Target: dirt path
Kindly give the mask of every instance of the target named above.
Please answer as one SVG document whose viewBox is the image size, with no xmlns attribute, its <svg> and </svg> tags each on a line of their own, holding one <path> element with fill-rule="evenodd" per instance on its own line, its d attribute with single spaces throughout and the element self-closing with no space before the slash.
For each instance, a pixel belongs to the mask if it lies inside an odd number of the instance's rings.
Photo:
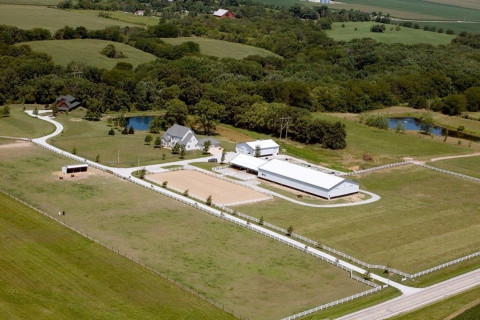
<svg viewBox="0 0 480 320">
<path fill-rule="evenodd" d="M 471 157 L 476 156 L 480 156 L 480 152 L 477 152 L 475 153 L 463 155 L 452 156 L 448 156 L 436 158 L 433 158 L 429 161 L 432 162 L 444 160 L 460 158 Z"/>
</svg>

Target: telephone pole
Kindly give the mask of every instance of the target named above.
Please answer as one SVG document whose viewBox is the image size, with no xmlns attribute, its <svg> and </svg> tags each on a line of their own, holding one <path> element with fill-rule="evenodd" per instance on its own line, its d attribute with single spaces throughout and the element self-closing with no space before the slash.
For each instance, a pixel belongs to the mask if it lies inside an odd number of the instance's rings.
<svg viewBox="0 0 480 320">
<path fill-rule="evenodd" d="M 288 133 L 289 123 L 291 119 L 291 117 L 283 117 L 281 118 L 280 119 L 281 123 L 280 130 L 280 139 L 282 138 L 282 134 L 284 129 L 285 129 L 285 140 L 288 136 Z"/>
</svg>

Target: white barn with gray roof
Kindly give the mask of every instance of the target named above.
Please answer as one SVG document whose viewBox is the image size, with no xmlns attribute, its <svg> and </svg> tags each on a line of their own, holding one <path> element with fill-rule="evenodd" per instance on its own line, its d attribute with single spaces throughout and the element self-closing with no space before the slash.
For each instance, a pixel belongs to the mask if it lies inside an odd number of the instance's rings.
<svg viewBox="0 0 480 320">
<path fill-rule="evenodd" d="M 261 157 L 265 156 L 276 155 L 279 153 L 279 146 L 276 142 L 271 139 L 266 140 L 258 140 L 250 142 L 238 143 L 236 145 L 236 152 L 248 155 L 255 156 L 255 152 L 258 146 L 260 153 Z"/>
<path fill-rule="evenodd" d="M 277 159 L 273 159 L 258 167 L 258 177 L 270 181 L 328 199 L 334 198 L 356 193 L 359 191 L 359 184 L 355 182 L 334 175 L 328 174 L 306 167 Z"/>
<path fill-rule="evenodd" d="M 162 136 L 162 142 L 163 146 L 173 148 L 175 144 L 184 145 L 186 150 L 188 151 L 197 149 L 198 140 L 194 132 L 190 128 L 176 124 L 175 124 L 167 130 Z"/>
</svg>

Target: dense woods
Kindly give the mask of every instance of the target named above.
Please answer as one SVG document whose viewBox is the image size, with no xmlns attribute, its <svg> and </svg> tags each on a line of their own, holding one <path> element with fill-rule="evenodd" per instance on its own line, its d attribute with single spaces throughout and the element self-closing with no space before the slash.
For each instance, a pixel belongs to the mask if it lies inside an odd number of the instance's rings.
<svg viewBox="0 0 480 320">
<path fill-rule="evenodd" d="M 311 19 L 305 17 L 305 9 L 272 9 L 260 5 L 240 6 L 234 1 L 226 1 L 224 5 L 234 8 L 237 19 L 216 19 L 207 13 L 216 4 L 206 1 L 163 3 L 149 9 L 169 11 L 157 26 L 147 28 L 111 27 L 101 30 L 89 30 L 83 27 L 72 28 L 67 26 L 52 34 L 44 29 L 23 30 L 8 26 L 0 26 L 0 102 L 51 103 L 58 94 L 68 93 L 80 98 L 88 108 L 90 119 L 98 118 L 101 113 L 110 111 L 163 109 L 180 105 L 191 115 L 209 115 L 212 119 L 261 132 L 278 134 L 280 127 L 279 118 L 289 115 L 292 119 L 292 138 L 307 143 L 319 143 L 328 148 L 345 148 L 345 131 L 343 125 L 311 119 L 311 111 L 359 112 L 402 103 L 415 108 L 426 108 L 452 115 L 458 114 L 465 110 L 476 111 L 480 108 L 480 56 L 478 36 L 463 33 L 448 46 L 385 44 L 368 39 L 361 39 L 348 42 L 334 42 L 322 30 L 329 28 L 332 21 L 362 21 L 366 16 L 354 11 L 333 13 L 325 7 L 317 7 Z M 18 43 L 33 40 L 91 38 L 123 42 L 157 56 L 159 60 L 133 68 L 124 62 L 111 70 L 105 70 L 73 62 L 65 68 L 55 65 L 48 56 L 34 52 Z M 197 43 L 187 42 L 177 46 L 170 45 L 159 38 L 193 35 L 253 45 L 275 52 L 279 57 L 250 56 L 242 60 L 224 59 L 202 56 Z M 88 8 L 106 4 L 121 3 L 117 1 L 96 3 L 78 1 L 75 5 Z M 193 14 L 179 16 L 179 11 L 190 9 Z M 72 72 L 81 72 L 82 77 L 72 78 Z M 203 128 L 206 133 L 211 131 L 206 121 Z"/>
</svg>

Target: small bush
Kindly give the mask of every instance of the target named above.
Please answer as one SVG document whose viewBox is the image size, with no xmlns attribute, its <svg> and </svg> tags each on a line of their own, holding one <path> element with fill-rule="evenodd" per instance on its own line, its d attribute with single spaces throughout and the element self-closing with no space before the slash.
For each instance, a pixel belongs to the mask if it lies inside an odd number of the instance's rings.
<svg viewBox="0 0 480 320">
<path fill-rule="evenodd" d="M 380 33 L 381 33 L 385 32 L 386 28 L 385 25 L 381 24 L 383 25 L 373 25 L 370 29 L 371 32 Z"/>
<path fill-rule="evenodd" d="M 168 181 L 163 181 L 162 186 L 163 188 L 167 188 Z"/>
<path fill-rule="evenodd" d="M 364 121 L 365 124 L 369 126 L 374 127 L 385 130 L 389 128 L 389 125 L 388 120 L 385 116 L 381 115 L 369 115 Z"/>
<path fill-rule="evenodd" d="M 115 135 L 115 132 L 113 128 L 112 128 L 108 131 L 108 135 L 113 135 L 111 136 Z"/>
<path fill-rule="evenodd" d="M 206 200 L 206 204 L 210 206 L 212 203 L 212 197 L 210 194 Z"/>
</svg>

